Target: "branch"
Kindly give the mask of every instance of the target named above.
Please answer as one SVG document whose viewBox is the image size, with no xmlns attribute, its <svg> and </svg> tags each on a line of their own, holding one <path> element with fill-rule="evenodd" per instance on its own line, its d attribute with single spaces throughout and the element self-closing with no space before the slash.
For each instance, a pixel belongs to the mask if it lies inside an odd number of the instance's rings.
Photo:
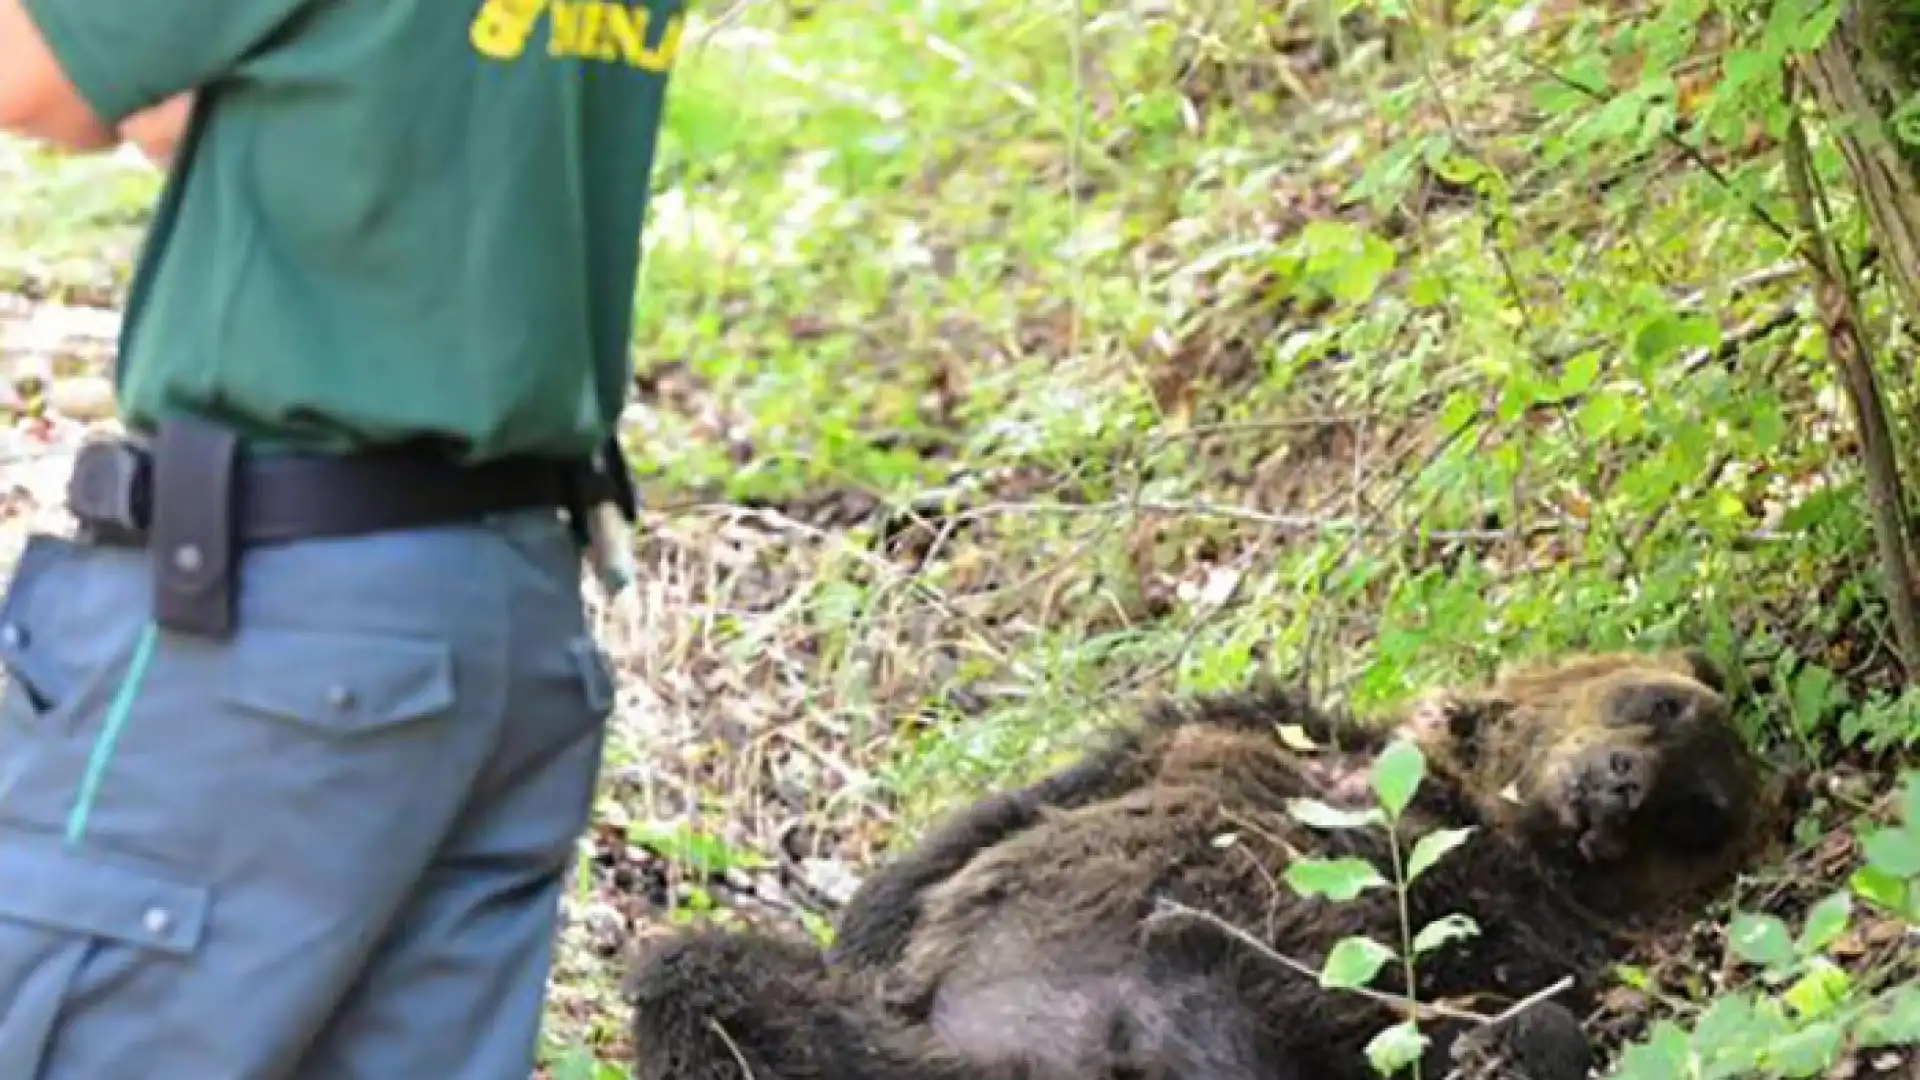
<svg viewBox="0 0 1920 1080">
<path fill-rule="evenodd" d="M 1225 934 L 1263 956 L 1317 983 L 1320 977 L 1319 972 L 1307 964 L 1279 953 L 1253 935 L 1216 915 L 1169 900 L 1162 899 L 1155 902 L 1158 910 L 1146 920 L 1146 928 L 1150 929 L 1163 923 L 1183 920 L 1201 922 Z M 1350 992 L 1403 1013 L 1411 1013 L 1425 1020 L 1444 1018 L 1479 1025 L 1490 1023 L 1492 1018 L 1467 1010 L 1412 1000 L 1401 995 L 1360 987 L 1349 987 Z"/>
<path fill-rule="evenodd" d="M 1705 174 L 1729 194 L 1739 194 L 1730 179 L 1697 148 L 1669 129 L 1663 129 L 1659 137 Z M 1522 63 L 1538 73 L 1601 104 L 1607 104 L 1612 100 L 1606 92 L 1589 87 L 1530 57 L 1522 56 Z M 1784 243 L 1804 254 L 1808 254 L 1805 247 L 1796 243 L 1790 231 L 1756 202 L 1747 201 L 1745 208 L 1756 220 Z"/>
<path fill-rule="evenodd" d="M 964 510 L 964 517 L 985 517 L 1023 513 L 1042 513 L 1066 515 L 1098 515 L 1134 513 L 1221 519 L 1256 525 L 1290 535 L 1356 534 L 1413 539 L 1422 538 L 1441 542 L 1492 543 L 1581 531 L 1585 527 L 1577 522 L 1535 525 L 1524 530 L 1484 529 L 1417 530 L 1346 517 L 1271 513 L 1229 504 L 1200 501 L 1186 502 L 1146 499 L 1092 503 L 1001 502 Z"/>
<path fill-rule="evenodd" d="M 1444 1018 L 1480 1026 L 1504 1023 L 1532 1007 L 1569 989 L 1575 981 L 1569 975 L 1544 989 L 1527 996 L 1499 1014 L 1491 1017 L 1469 1010 L 1435 1003 L 1422 1002 L 1399 995 L 1363 987 L 1343 988 L 1360 996 L 1403 1013 L 1410 1013 L 1423 1020 Z M 1253 935 L 1216 915 L 1168 899 L 1158 899 L 1155 914 L 1148 917 L 1144 926 L 1149 929 L 1163 923 L 1179 921 L 1197 921 L 1221 932 L 1265 957 L 1317 983 L 1320 977 L 1319 972 L 1307 964 L 1280 953 Z"/>
<path fill-rule="evenodd" d="M 1858 298 L 1843 261 L 1825 231 L 1805 129 L 1796 111 L 1790 118 L 1784 147 L 1787 179 L 1797 217 L 1807 239 L 1801 248 L 1816 274 L 1816 302 L 1836 374 L 1846 391 L 1859 441 L 1886 598 L 1899 649 L 1904 678 L 1909 684 L 1920 670 L 1920 607 L 1916 606 L 1911 565 L 1905 501 L 1891 427 L 1876 379 L 1874 360 L 1865 336 Z M 1815 58 L 1815 70 L 1835 61 L 1837 42 L 1829 42 Z M 1792 102 L 1794 81 L 1790 70 L 1788 93 Z"/>
</svg>

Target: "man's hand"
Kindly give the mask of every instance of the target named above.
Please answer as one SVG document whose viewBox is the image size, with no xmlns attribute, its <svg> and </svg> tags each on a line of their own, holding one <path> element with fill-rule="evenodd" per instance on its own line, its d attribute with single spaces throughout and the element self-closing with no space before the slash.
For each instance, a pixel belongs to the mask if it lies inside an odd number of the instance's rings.
<svg viewBox="0 0 1920 1080">
<path fill-rule="evenodd" d="M 194 93 L 190 92 L 177 96 L 151 108 L 128 117 L 119 127 L 120 137 L 133 144 L 155 165 L 164 170 L 171 165 L 175 151 L 189 119 L 195 99 Z"/>
<path fill-rule="evenodd" d="M 52 143 L 67 150 L 79 152 L 110 149 L 118 145 L 119 139 L 94 113 L 69 81 L 41 34 L 24 9 L 22 0 L 0 0 L 0 130 Z"/>
</svg>

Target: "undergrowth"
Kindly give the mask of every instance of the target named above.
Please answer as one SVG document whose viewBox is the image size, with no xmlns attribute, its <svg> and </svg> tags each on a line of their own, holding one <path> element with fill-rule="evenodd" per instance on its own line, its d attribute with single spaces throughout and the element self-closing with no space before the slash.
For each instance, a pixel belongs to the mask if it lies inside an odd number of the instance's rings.
<svg viewBox="0 0 1920 1080">
<path fill-rule="evenodd" d="M 1837 150 L 1781 87 L 1784 62 L 1820 41 L 1837 9 L 1829 3 L 1553 4 L 1165 3 L 1083 11 L 984 1 L 844 10 L 751 9 L 682 75 L 642 308 L 644 386 L 663 396 L 636 442 L 661 514 L 717 503 L 767 508 L 766 528 L 831 527 L 811 575 L 749 618 L 704 621 L 724 638 L 797 641 L 809 689 L 771 714 L 879 747 L 879 766 L 847 788 L 895 810 L 894 843 L 951 801 L 1052 766 L 1087 728 L 1149 693 L 1231 686 L 1261 668 L 1301 678 L 1359 709 L 1389 709 L 1419 689 L 1555 650 L 1701 643 L 1738 674 L 1749 735 L 1779 762 L 1804 769 L 1901 753 L 1920 739 L 1913 696 L 1899 690 L 1848 419 L 1812 307 L 1780 146 L 1794 116 L 1811 126 L 1812 167 L 1835 238 L 1858 266 L 1865 241 Z M 1865 312 L 1881 356 L 1901 355 L 1907 334 L 1869 271 Z M 1886 380 L 1902 438 L 1914 407 L 1903 380 Z"/>
<path fill-rule="evenodd" d="M 860 711 L 900 722 L 888 782 L 929 807 L 1011 768 L 1040 768 L 1076 724 L 1132 690 L 1227 685 L 1263 665 L 1301 674 L 1361 707 L 1389 706 L 1418 688 L 1548 650 L 1703 641 L 1765 691 L 1752 734 L 1795 754 L 1912 745 L 1911 704 L 1885 680 L 1887 635 L 1847 424 L 1794 246 L 1780 154 L 1779 60 L 1818 39 L 1831 5 L 1453 3 L 1444 24 L 1430 5 L 1175 3 L 1085 13 L 983 1 L 811 13 L 759 4 L 738 17 L 681 72 L 641 303 L 643 385 L 659 395 L 634 442 L 662 514 L 741 502 L 831 521 L 865 557 L 836 556 L 780 616 L 800 628 L 826 668 L 867 664 L 876 626 L 930 612 L 949 624 L 918 644 L 911 687 L 862 670 L 816 705 L 883 690 Z M 1843 240 L 1859 245 L 1837 152 L 1815 137 L 1815 162 Z M 1867 293 L 1873 333 L 1890 354 L 1907 343 L 1878 289 Z"/>
</svg>

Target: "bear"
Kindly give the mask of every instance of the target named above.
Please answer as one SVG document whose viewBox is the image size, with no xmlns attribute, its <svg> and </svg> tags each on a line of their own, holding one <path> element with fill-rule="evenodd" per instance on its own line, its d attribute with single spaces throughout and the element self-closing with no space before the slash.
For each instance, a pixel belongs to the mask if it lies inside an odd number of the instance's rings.
<svg viewBox="0 0 1920 1080">
<path fill-rule="evenodd" d="M 1404 898 L 1410 928 L 1464 914 L 1475 928 L 1418 957 L 1415 996 L 1422 1002 L 1525 1001 L 1570 975 L 1572 987 L 1488 1026 L 1455 1009 L 1423 1020 L 1423 1075 L 1440 1076 L 1450 1064 L 1496 1061 L 1495 1074 L 1528 1080 L 1581 1080 L 1593 1057 L 1579 1026 L 1623 934 L 1694 908 L 1751 858 L 1769 800 L 1758 761 L 1733 724 L 1721 674 L 1698 651 L 1584 653 L 1503 671 L 1485 688 L 1437 693 L 1393 724 L 1362 719 L 1275 684 L 1161 702 L 1060 771 L 962 807 L 864 883 L 840 914 L 829 949 L 769 934 L 692 929 L 647 944 L 629 977 L 636 1080 L 1364 1080 L 1374 1077 L 1365 1044 L 1405 1014 L 1390 998 L 1322 988 L 1312 976 L 1338 940 L 1360 934 L 1396 948 L 1403 939 L 1399 893 L 1376 887 L 1343 902 L 1293 892 L 1281 875 L 1297 857 L 1359 857 L 1387 872 L 1419 836 L 1438 828 L 1467 830 L 1461 843 L 1412 883 Z M 1410 740 L 1426 758 L 1426 776 L 1396 827 L 1399 855 L 1385 829 L 1318 829 L 1288 811 L 1300 799 L 1355 810 L 1369 799 L 1368 771 L 1395 739 Z"/>
</svg>

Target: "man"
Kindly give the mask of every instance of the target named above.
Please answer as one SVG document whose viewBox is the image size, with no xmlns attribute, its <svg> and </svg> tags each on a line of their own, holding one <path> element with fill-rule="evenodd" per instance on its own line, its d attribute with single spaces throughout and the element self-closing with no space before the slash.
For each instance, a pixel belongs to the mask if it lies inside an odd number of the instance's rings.
<svg viewBox="0 0 1920 1080">
<path fill-rule="evenodd" d="M 134 115 L 122 122 L 117 129 L 118 136 L 136 147 L 154 164 L 164 168 L 169 165 L 190 117 L 194 101 L 192 93 L 184 93 Z"/>
<path fill-rule="evenodd" d="M 626 397 L 636 252 L 667 78 L 683 26 L 674 0 L 0 0 L 0 129 L 79 152 L 114 148 L 122 125 L 170 169 L 130 290 L 115 386 L 129 438 L 83 451 L 69 491 L 77 538 L 34 537 L 0 600 L 0 657 L 9 673 L 0 711 L 0 1078 L 28 1080 L 527 1080 L 540 1022 L 555 911 L 590 804 L 611 697 L 610 673 L 583 617 L 578 574 L 586 523 L 630 507 L 624 469 L 605 448 Z"/>
</svg>

